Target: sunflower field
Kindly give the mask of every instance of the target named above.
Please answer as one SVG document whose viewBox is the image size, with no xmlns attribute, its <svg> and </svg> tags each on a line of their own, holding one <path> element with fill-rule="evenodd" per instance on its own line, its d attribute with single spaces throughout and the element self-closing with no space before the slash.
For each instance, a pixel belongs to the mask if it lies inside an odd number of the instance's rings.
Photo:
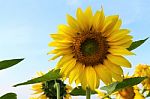
<svg viewBox="0 0 150 99">
<path fill-rule="evenodd" d="M 13 2 L 9 0 L 9 3 L 5 1 L 1 2 L 3 10 L 0 10 L 2 13 L 2 24 L 6 22 L 11 22 L 7 20 L 13 17 L 13 25 L 7 24 L 2 25 L 0 29 L 3 30 L 2 37 L 0 37 L 2 43 L 0 43 L 1 49 L 0 73 L 2 83 L 0 87 L 0 99 L 146 99 L 150 99 L 150 67 L 149 58 L 144 56 L 149 56 L 149 38 L 149 34 L 135 33 L 133 31 L 149 32 L 150 23 L 147 16 L 150 14 L 145 15 L 141 18 L 144 12 L 150 10 L 149 6 L 147 6 L 148 2 L 136 1 L 116 1 L 98 1 L 82 0 L 84 1 L 74 0 L 62 1 L 58 0 L 54 1 L 27 1 L 18 1 L 16 0 Z M 28 87 L 30 94 L 27 98 L 23 96 L 29 92 L 23 89 Z M 13 56 L 16 54 L 24 58 L 8 58 Z M 13 31 L 12 27 L 21 29 Z M 2 27 L 8 27 L 8 28 L 4 31 Z M 125 21 L 128 16 L 131 20 Z M 17 20 L 22 20 L 22 22 L 18 23 Z M 11 30 L 4 34 L 7 29 Z M 18 31 L 23 33 L 14 34 Z M 28 36 L 24 35 L 29 31 Z M 75 13 L 75 15 L 65 13 Z M 35 30 L 35 35 L 31 35 Z M 47 33 L 46 29 L 51 32 Z M 37 18 L 33 16 L 37 14 Z M 31 23 L 25 26 L 26 23 Z M 8 43 L 3 42 L 8 40 Z M 136 4 L 141 6 L 135 6 Z M 52 31 L 51 28 L 55 28 Z M 10 44 L 16 41 L 16 43 Z M 46 47 L 42 45 L 48 45 Z M 29 64 L 25 64 L 26 61 Z M 43 62 L 49 62 L 47 64 Z M 20 65 L 26 65 L 25 67 Z M 20 96 L 19 93 L 23 93 Z M 140 26 L 140 21 L 142 25 Z M 36 49 L 33 47 L 36 46 Z M 130 13 L 131 17 L 129 17 Z M 51 22 L 51 24 L 47 23 Z M 46 54 L 46 56 L 42 55 Z"/>
</svg>

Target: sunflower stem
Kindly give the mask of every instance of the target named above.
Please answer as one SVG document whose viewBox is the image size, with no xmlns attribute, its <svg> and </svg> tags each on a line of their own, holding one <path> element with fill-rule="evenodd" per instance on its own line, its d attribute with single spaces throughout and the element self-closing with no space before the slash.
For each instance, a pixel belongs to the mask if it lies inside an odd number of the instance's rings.
<svg viewBox="0 0 150 99">
<path fill-rule="evenodd" d="M 57 92 L 57 99 L 60 99 L 60 87 L 59 83 L 56 82 L 56 79 L 55 81 L 55 85 Z"/>
<path fill-rule="evenodd" d="M 91 93 L 90 88 L 87 87 L 86 90 L 86 99 L 90 99 Z"/>
</svg>

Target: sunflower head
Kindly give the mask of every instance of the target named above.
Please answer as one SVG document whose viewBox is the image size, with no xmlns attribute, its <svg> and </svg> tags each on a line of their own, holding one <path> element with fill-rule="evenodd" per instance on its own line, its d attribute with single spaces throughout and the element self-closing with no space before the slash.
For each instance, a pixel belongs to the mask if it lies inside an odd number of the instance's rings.
<svg viewBox="0 0 150 99">
<path fill-rule="evenodd" d="M 139 77 L 149 77 L 147 78 L 143 81 L 142 82 L 142 86 L 143 84 L 144 88 L 150 90 L 150 66 L 149 65 L 145 65 L 139 64 L 138 67 L 137 65 L 134 73 L 134 76 Z"/>
<path fill-rule="evenodd" d="M 144 97 L 140 92 L 140 90 L 138 86 L 136 85 L 133 86 L 124 88 L 125 89 L 119 90 L 116 94 L 116 99 L 146 99 Z M 128 78 L 132 78 L 133 76 L 126 75 L 125 78 L 125 79 Z"/>
<path fill-rule="evenodd" d="M 40 83 L 35 84 L 32 86 L 32 90 L 34 90 L 36 95 L 35 97 L 31 97 L 30 99 L 56 99 L 57 97 L 57 91 L 55 86 L 55 82 L 59 83 L 60 87 L 60 98 L 63 99 L 63 97 L 67 99 L 70 99 L 71 95 L 70 97 L 69 93 L 71 89 L 71 87 L 65 84 L 64 83 L 62 80 L 58 80 L 54 81 L 55 80 L 52 80 L 48 81 Z"/>
<path fill-rule="evenodd" d="M 135 94 L 134 91 L 133 87 L 129 87 L 125 88 L 119 91 L 119 95 L 123 98 L 121 99 L 134 99 Z M 120 99 L 120 98 L 119 97 L 119 99 Z"/>
<path fill-rule="evenodd" d="M 89 7 L 84 11 L 83 12 L 81 8 L 78 8 L 76 14 L 76 18 L 71 17 L 73 16 L 67 15 L 67 20 L 68 24 L 66 25 L 59 25 L 57 33 L 53 34 L 51 34 L 51 36 L 54 40 L 55 41 L 49 43 L 49 46 L 52 46 L 56 48 L 48 53 L 50 54 L 54 54 L 56 55 L 50 59 L 53 60 L 61 56 L 61 58 L 56 67 L 61 69 L 61 74 L 67 77 L 69 77 L 69 81 L 71 84 L 74 80 L 77 83 L 81 83 L 82 86 L 85 90 L 87 86 L 88 87 L 93 90 L 99 86 L 99 80 L 101 79 L 105 84 L 109 84 L 112 82 L 112 78 L 116 79 L 117 81 L 121 81 L 123 72 L 120 66 L 131 67 L 131 65 L 129 61 L 122 56 L 125 55 L 132 55 L 134 54 L 126 49 L 131 45 L 132 41 L 132 36 L 129 35 L 130 30 L 126 29 L 120 29 L 122 21 L 120 20 L 118 15 L 106 16 L 105 17 L 104 13 L 103 9 L 102 9 L 94 14 L 93 13 L 91 9 L 91 7 Z"/>
<path fill-rule="evenodd" d="M 118 92 L 116 98 L 117 99 L 145 99 L 143 95 L 139 92 L 139 88 L 136 86 L 132 86 L 134 87 L 127 87 L 119 91 Z"/>
</svg>

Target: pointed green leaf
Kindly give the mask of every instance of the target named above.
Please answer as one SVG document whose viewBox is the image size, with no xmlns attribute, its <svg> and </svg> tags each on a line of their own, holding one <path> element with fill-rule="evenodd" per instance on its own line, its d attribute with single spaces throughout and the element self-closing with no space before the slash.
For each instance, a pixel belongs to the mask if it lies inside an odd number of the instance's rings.
<svg viewBox="0 0 150 99">
<path fill-rule="evenodd" d="M 135 49 L 143 44 L 149 37 L 143 40 L 140 40 L 133 42 L 129 48 L 127 49 L 130 51 Z"/>
<path fill-rule="evenodd" d="M 25 85 L 37 83 L 46 81 L 55 80 L 60 77 L 60 72 L 59 74 L 60 70 L 58 69 L 56 70 L 52 70 L 47 73 L 44 75 L 43 76 L 32 79 L 25 82 L 14 85 L 14 87 L 20 86 L 21 85 Z"/>
<path fill-rule="evenodd" d="M 112 93 L 120 90 L 124 88 L 133 86 L 138 84 L 144 80 L 144 79 L 148 77 L 135 77 L 133 78 L 129 78 L 125 79 L 121 82 L 115 82 L 107 86 L 102 87 L 99 89 L 106 90 L 108 94 L 112 94 Z"/>
<path fill-rule="evenodd" d="M 14 93 L 8 93 L 0 97 L 0 99 L 17 99 L 17 95 Z"/>
<path fill-rule="evenodd" d="M 14 65 L 15 65 L 25 59 L 22 59 L 24 58 L 20 59 L 16 59 L 6 60 L 0 61 L 0 70 L 8 68 Z"/>
<path fill-rule="evenodd" d="M 86 91 L 81 88 L 83 87 L 79 86 L 77 87 L 76 87 L 69 93 L 73 96 L 85 96 L 86 95 Z M 91 91 L 91 94 L 97 94 L 96 91 Z"/>
<path fill-rule="evenodd" d="M 106 90 L 108 94 L 112 94 L 110 93 L 115 92 L 113 91 L 117 89 L 116 88 L 119 82 L 117 82 L 110 84 L 110 85 L 99 88 L 102 90 Z"/>
</svg>

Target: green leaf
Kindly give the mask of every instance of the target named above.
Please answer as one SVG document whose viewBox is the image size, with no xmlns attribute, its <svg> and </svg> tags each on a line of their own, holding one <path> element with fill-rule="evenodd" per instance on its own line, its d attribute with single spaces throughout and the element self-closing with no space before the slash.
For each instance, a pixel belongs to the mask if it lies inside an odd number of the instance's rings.
<svg viewBox="0 0 150 99">
<path fill-rule="evenodd" d="M 149 37 L 143 40 L 134 41 L 128 49 L 130 51 L 135 49 L 143 44 Z"/>
<path fill-rule="evenodd" d="M 20 59 L 16 59 L 6 60 L 0 61 L 0 70 L 8 68 L 14 65 L 15 65 L 25 59 L 22 59 L 24 58 Z"/>
<path fill-rule="evenodd" d="M 86 91 L 81 88 L 83 87 L 79 86 L 77 87 L 76 87 L 69 93 L 73 96 L 85 96 L 86 95 Z M 91 94 L 97 94 L 96 91 L 91 91 Z"/>
<path fill-rule="evenodd" d="M 138 84 L 144 80 L 144 79 L 148 77 L 135 77 L 133 78 L 129 78 L 125 79 L 121 82 L 115 82 L 107 86 L 102 87 L 99 89 L 106 90 L 108 94 L 112 94 L 112 93 L 120 90 L 124 88 L 133 86 Z"/>
<path fill-rule="evenodd" d="M 8 93 L 0 97 L 0 99 L 17 99 L 17 95 L 14 93 Z"/>
<path fill-rule="evenodd" d="M 110 94 L 114 92 L 115 89 L 116 91 L 116 88 L 119 82 L 117 82 L 110 84 L 110 85 L 99 88 L 102 90 L 106 90 L 108 94 Z"/>
<path fill-rule="evenodd" d="M 59 74 L 60 70 L 61 69 L 56 69 L 58 70 L 52 70 L 50 71 L 44 75 L 43 76 L 32 79 L 25 82 L 14 85 L 14 87 L 20 86 L 21 85 L 25 85 L 37 83 L 46 81 L 55 80 L 60 77 L 60 72 Z"/>
</svg>

